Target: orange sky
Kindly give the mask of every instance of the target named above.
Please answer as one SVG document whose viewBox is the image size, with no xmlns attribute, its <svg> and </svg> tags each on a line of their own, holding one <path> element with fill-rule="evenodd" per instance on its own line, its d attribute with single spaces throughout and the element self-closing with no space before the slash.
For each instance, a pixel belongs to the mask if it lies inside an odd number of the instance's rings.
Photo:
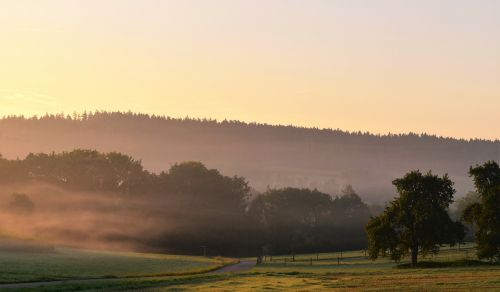
<svg viewBox="0 0 500 292">
<path fill-rule="evenodd" d="M 500 1 L 431 0 L 417 1 L 264 0 L 244 1 L 220 0 L 180 1 L 128 0 L 0 0 L 0 115 L 21 114 L 27 115 L 88 110 L 128 110 L 182 117 L 187 116 L 337 128 L 382 133 L 425 132 L 458 137 L 500 138 Z"/>
</svg>

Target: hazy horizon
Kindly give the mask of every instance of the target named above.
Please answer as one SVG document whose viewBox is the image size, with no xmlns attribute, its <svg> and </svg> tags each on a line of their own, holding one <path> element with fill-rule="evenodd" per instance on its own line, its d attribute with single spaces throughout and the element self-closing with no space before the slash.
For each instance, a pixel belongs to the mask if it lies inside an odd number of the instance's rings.
<svg viewBox="0 0 500 292">
<path fill-rule="evenodd" d="M 21 0 L 17 1 L 0 1 L 0 61 L 3 65 L 0 69 L 0 115 L 22 114 L 26 115 L 93 110 L 125 110 L 178 117 L 202 117 L 311 127 L 330 128 L 377 133 L 429 133 L 447 137 L 499 139 L 500 125 L 496 120 L 500 106 L 500 2 L 493 0 L 471 1 L 327 1 L 235 1 L 221 0 L 199 1 L 107 1 Z"/>
</svg>

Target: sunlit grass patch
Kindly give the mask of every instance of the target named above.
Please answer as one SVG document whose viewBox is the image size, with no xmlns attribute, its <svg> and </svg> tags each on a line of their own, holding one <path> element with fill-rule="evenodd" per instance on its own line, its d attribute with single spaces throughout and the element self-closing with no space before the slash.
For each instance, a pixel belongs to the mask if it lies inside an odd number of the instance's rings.
<svg viewBox="0 0 500 292">
<path fill-rule="evenodd" d="M 113 252 L 64 248 L 56 248 L 51 252 L 16 251 L 16 252 L 0 250 L 0 283 L 58 280 L 67 279 L 102 278 L 177 275 L 206 272 L 226 264 L 224 261 L 200 257 L 124 252 Z"/>
</svg>

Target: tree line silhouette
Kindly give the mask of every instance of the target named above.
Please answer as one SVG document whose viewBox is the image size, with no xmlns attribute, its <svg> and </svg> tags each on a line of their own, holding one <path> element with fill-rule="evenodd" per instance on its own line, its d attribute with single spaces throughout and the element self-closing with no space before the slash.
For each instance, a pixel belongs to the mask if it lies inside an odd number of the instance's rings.
<svg viewBox="0 0 500 292">
<path fill-rule="evenodd" d="M 500 261 L 500 167 L 497 162 L 491 161 L 469 168 L 476 190 L 461 200 L 458 216 L 450 216 L 449 206 L 454 200 L 454 183 L 447 175 L 439 176 L 429 172 L 412 171 L 392 182 L 398 193 L 381 214 L 373 214 L 351 186 L 345 186 L 340 196 L 332 196 L 314 189 L 298 188 L 270 188 L 261 193 L 253 191 L 245 178 L 238 176 L 227 176 L 198 162 L 185 162 L 172 165 L 169 170 L 157 174 L 145 170 L 140 161 L 117 152 L 103 153 L 93 150 L 78 149 L 70 152 L 29 154 L 25 159 L 8 160 L 0 157 L 0 187 L 11 186 L 23 186 L 39 182 L 65 190 L 57 194 L 56 202 L 63 201 L 76 192 L 83 193 L 87 196 L 114 197 L 113 201 L 95 200 L 84 208 L 85 214 L 95 212 L 93 220 L 106 221 L 102 213 L 119 214 L 118 221 L 133 222 L 140 227 L 134 231 L 120 230 L 119 223 L 108 233 L 99 231 L 99 227 L 82 232 L 99 232 L 102 241 L 131 241 L 139 250 L 199 254 L 201 247 L 208 248 L 208 254 L 219 255 L 289 254 L 354 249 L 367 247 L 371 258 L 389 255 L 396 261 L 409 254 L 415 267 L 419 253 L 425 255 L 438 252 L 443 244 L 452 245 L 463 242 L 466 234 L 466 223 L 473 225 L 479 258 Z M 29 219 L 30 213 L 42 211 L 30 198 L 30 194 L 14 192 L 4 210 Z M 70 234 L 67 229 L 53 231 L 50 226 L 35 231 L 31 236 L 48 238 L 55 234 Z M 66 205 L 66 212 L 79 212 L 79 201 Z M 0 230 L 10 222 L 0 222 Z M 49 212 L 59 213 L 57 208 Z M 147 228 L 147 222 L 155 222 Z"/>
<path fill-rule="evenodd" d="M 104 154 L 94 150 L 79 149 L 70 152 L 30 154 L 24 159 L 10 160 L 0 158 L 0 186 L 42 183 L 64 189 L 55 202 L 62 201 L 76 192 L 87 192 L 89 197 L 94 195 L 105 196 L 118 195 L 121 208 L 125 208 L 126 212 L 120 212 L 120 220 L 140 224 L 155 221 L 154 227 L 130 233 L 113 228 L 113 233 L 102 234 L 102 241 L 131 240 L 140 250 L 198 254 L 201 246 L 207 246 L 209 254 L 234 255 L 253 255 L 265 252 L 280 254 L 294 252 L 313 252 L 362 247 L 366 245 L 364 226 L 371 215 L 368 207 L 350 186 L 346 187 L 340 196 L 334 197 L 316 190 L 292 188 L 270 189 L 259 194 L 252 190 L 245 178 L 237 176 L 224 176 L 217 170 L 208 168 L 199 162 L 186 162 L 173 165 L 169 170 L 156 174 L 145 170 L 140 162 L 129 156 L 114 152 Z M 104 211 L 108 213 L 118 212 L 115 201 L 109 202 L 96 200 L 93 206 L 87 206 L 83 213 Z M 32 236 L 48 238 L 52 234 L 60 234 L 65 232 L 44 227 Z M 22 206 L 19 202 L 29 200 L 30 194 L 15 194 L 9 206 Z M 66 211 L 79 211 L 77 202 L 65 206 Z M 32 212 L 44 212 L 36 203 L 28 209 Z M 26 212 L 19 212 L 18 216 L 26 216 Z M 104 217 L 92 219 L 105 221 Z M 99 230 L 88 230 L 85 232 L 96 232 Z M 75 222 L 75 227 L 83 222 Z M 66 236 L 76 233 L 66 232 Z"/>
<path fill-rule="evenodd" d="M 252 182 L 252 187 L 263 193 L 268 187 L 275 188 L 291 187 L 315 189 L 327 193 L 339 193 L 344 185 L 353 184 L 366 202 L 383 204 L 395 195 L 394 189 L 387 182 L 410 169 L 432 169 L 438 173 L 447 172 L 453 180 L 459 196 L 465 195 L 474 185 L 468 177 L 466 169 L 470 166 L 490 160 L 497 160 L 500 156 L 500 142 L 481 139 L 457 139 L 416 133 L 379 135 L 362 132 L 350 132 L 337 129 L 324 129 L 249 123 L 235 121 L 185 118 L 179 119 L 145 114 L 116 112 L 87 112 L 68 116 L 63 114 L 29 118 L 12 116 L 0 119 L 0 139 L 2 143 L 1 152 L 9 159 L 26 156 L 31 152 L 67 151 L 74 149 L 94 149 L 104 152 L 118 151 L 140 159 L 146 170 L 160 172 L 179 161 L 200 161 L 211 168 L 215 168 L 228 175 L 241 175 Z"/>
</svg>

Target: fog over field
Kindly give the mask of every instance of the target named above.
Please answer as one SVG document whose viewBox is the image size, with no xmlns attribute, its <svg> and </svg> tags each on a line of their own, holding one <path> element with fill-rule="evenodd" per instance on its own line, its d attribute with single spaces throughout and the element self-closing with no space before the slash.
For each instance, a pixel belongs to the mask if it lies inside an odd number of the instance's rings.
<svg viewBox="0 0 500 292">
<path fill-rule="evenodd" d="M 472 182 L 467 173 L 470 166 L 489 160 L 500 160 L 500 145 L 499 141 L 477 140 L 463 140 L 415 134 L 378 136 L 365 133 L 350 133 L 338 130 L 301 128 L 290 126 L 276 126 L 228 121 L 217 122 L 213 120 L 173 119 L 137 114 L 113 113 L 82 114 L 71 118 L 62 116 L 36 119 L 8 118 L 0 119 L 0 153 L 8 159 L 23 158 L 31 152 L 69 151 L 76 148 L 94 149 L 105 152 L 112 151 L 122 152 L 142 161 L 145 168 L 156 173 L 175 163 L 183 161 L 200 161 L 209 167 L 218 169 L 226 175 L 241 175 L 248 179 L 252 187 L 262 192 L 268 187 L 292 186 L 314 188 L 332 194 L 338 194 L 341 188 L 348 184 L 353 185 L 365 201 L 372 203 L 384 203 L 396 194 L 390 182 L 411 169 L 430 170 L 438 174 L 447 173 L 455 183 L 458 197 L 473 189 Z"/>
<path fill-rule="evenodd" d="M 199 254 L 201 246 L 210 246 L 210 255 L 247 255 L 261 252 L 263 248 L 280 254 L 292 251 L 322 251 L 350 247 L 361 247 L 365 245 L 364 227 L 372 212 L 351 187 L 343 188 L 341 196 L 333 196 L 314 190 L 293 188 L 269 189 L 263 193 L 252 191 L 245 179 L 237 176 L 225 176 L 215 169 L 209 169 L 201 163 L 192 161 L 176 164 L 158 174 L 152 173 L 144 169 L 140 162 L 129 156 L 115 152 L 103 153 L 93 150 L 78 149 L 70 152 L 46 154 L 31 154 L 21 160 L 0 159 L 0 238 L 35 239 L 54 244 L 93 248 L 117 249 L 192 254 Z M 333 235 L 341 236 L 340 240 Z"/>
<path fill-rule="evenodd" d="M 142 248 L 137 242 L 143 233 L 152 236 L 169 229 L 168 220 L 164 220 L 164 217 L 155 217 L 155 211 L 161 209 L 162 201 L 149 202 L 142 198 L 124 197 L 112 192 L 95 192 L 69 191 L 47 183 L 39 182 L 12 184 L 0 187 L 0 220 L 1 236 L 22 239 L 44 241 L 51 244 L 112 250 L 134 250 Z"/>
</svg>

